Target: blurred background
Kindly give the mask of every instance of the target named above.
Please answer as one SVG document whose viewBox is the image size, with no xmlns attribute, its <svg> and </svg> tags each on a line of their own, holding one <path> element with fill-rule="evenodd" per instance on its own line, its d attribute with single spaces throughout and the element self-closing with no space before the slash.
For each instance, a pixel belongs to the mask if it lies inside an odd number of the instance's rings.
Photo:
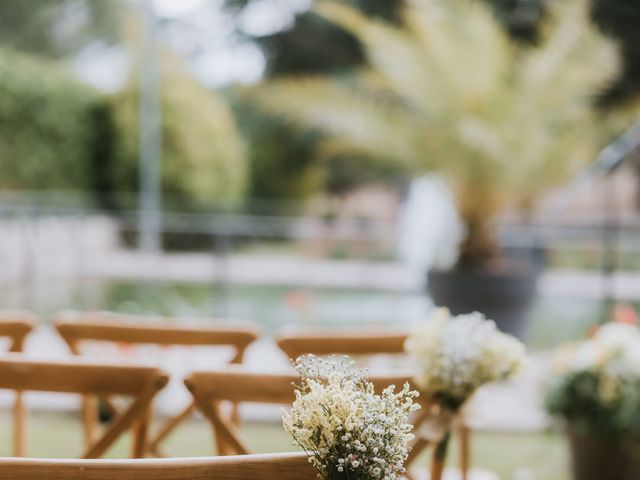
<svg viewBox="0 0 640 480">
<path fill-rule="evenodd" d="M 564 342 L 581 338 L 592 328 L 615 315 L 633 315 L 640 303 L 640 33 L 640 2 L 627 0 L 475 0 L 471 1 L 347 0 L 335 3 L 291 0 L 0 0 L 0 308 L 28 308 L 47 318 L 62 309 L 101 310 L 182 318 L 232 318 L 256 322 L 270 335 L 286 327 L 404 327 L 425 318 L 435 303 L 460 312 L 479 309 L 496 319 L 500 327 L 523 338 L 534 354 L 542 356 Z M 565 479 L 566 457 L 543 415 L 532 406 L 530 418 L 484 434 L 477 458 L 508 479 Z M 500 445 L 522 445 L 518 460 L 500 458 Z M 61 350 L 44 336 L 37 351 Z"/>
</svg>

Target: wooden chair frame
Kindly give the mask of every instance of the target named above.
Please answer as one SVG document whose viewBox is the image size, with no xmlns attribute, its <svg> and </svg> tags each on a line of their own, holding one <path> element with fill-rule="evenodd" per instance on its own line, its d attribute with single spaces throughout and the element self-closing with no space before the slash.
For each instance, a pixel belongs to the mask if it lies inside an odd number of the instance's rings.
<svg viewBox="0 0 640 480">
<path fill-rule="evenodd" d="M 305 455 L 298 453 L 284 453 L 278 454 L 248 455 L 242 456 L 142 460 L 69 460 L 35 459 L 16 459 L 0 458 L 0 480 L 40 480 L 46 478 L 50 480 L 230 480 L 316 480 L 317 473 L 309 463 Z"/>
<path fill-rule="evenodd" d="M 301 355 L 307 354 L 324 355 L 340 354 L 349 355 L 405 354 L 404 344 L 408 334 L 404 332 L 399 332 L 379 330 L 303 330 L 305 331 L 282 333 L 275 338 L 278 346 L 290 359 L 294 359 Z"/>
<path fill-rule="evenodd" d="M 389 354 L 398 355 L 405 354 L 404 346 L 408 333 L 400 331 L 370 330 L 312 330 L 306 329 L 302 331 L 291 331 L 281 333 L 276 339 L 278 346 L 289 358 L 294 359 L 303 354 L 326 355 L 338 354 L 351 355 L 364 355 Z M 470 467 L 470 428 L 462 421 L 458 428 L 460 448 L 460 468 L 462 475 L 462 480 L 467 480 Z M 411 455 L 407 461 L 407 465 L 411 464 L 423 450 L 430 446 L 430 442 L 425 439 L 417 437 L 414 442 Z M 439 461 L 434 457 L 432 468 L 431 479 L 436 480 L 441 477 L 444 466 L 443 458 Z M 431 404 L 425 404 L 422 411 L 415 421 L 422 423 L 433 408 L 438 408 Z M 437 452 L 436 457 L 443 452 Z"/>
<path fill-rule="evenodd" d="M 132 457 L 143 456 L 150 409 L 153 398 L 168 383 L 168 376 L 158 368 L 121 364 L 88 362 L 75 360 L 66 362 L 51 362 L 30 360 L 19 354 L 8 354 L 0 360 L 0 388 L 21 391 L 34 391 L 81 394 L 85 396 L 92 395 L 123 395 L 133 397 L 133 401 L 129 407 L 115 418 L 106 428 L 102 436 L 88 445 L 82 455 L 83 458 L 96 458 L 104 454 L 120 435 L 128 429 L 133 429 Z M 26 435 L 23 431 L 20 438 L 24 439 Z"/>
<path fill-rule="evenodd" d="M 218 455 L 244 455 L 253 453 L 245 441 L 238 427 L 224 415 L 220 406 L 221 402 L 240 402 L 288 405 L 295 399 L 295 385 L 299 380 L 296 374 L 267 374 L 248 372 L 239 368 L 229 368 L 223 370 L 194 372 L 185 379 L 185 384 L 192 394 L 197 406 L 211 424 Z M 370 378 L 379 392 L 383 389 L 392 384 L 399 388 L 410 381 L 410 376 L 378 376 Z"/>
<path fill-rule="evenodd" d="M 9 348 L 9 352 L 19 353 L 23 351 L 26 337 L 33 330 L 37 324 L 38 320 L 37 316 L 31 312 L 19 310 L 20 311 L 5 311 L 0 313 L 0 337 L 6 337 L 10 339 L 11 343 Z M 15 393 L 15 399 L 13 409 L 13 456 L 23 456 L 26 448 L 24 434 L 26 421 L 22 393 L 18 389 Z"/>
<path fill-rule="evenodd" d="M 177 325 L 167 322 L 167 318 L 111 314 L 103 312 L 67 312 L 57 316 L 55 323 L 56 329 L 65 341 L 73 354 L 81 355 L 80 345 L 86 341 L 102 341 L 114 343 L 141 344 L 153 344 L 167 346 L 206 346 L 215 347 L 226 346 L 234 348 L 234 356 L 229 362 L 236 365 L 242 362 L 247 347 L 259 337 L 259 328 L 249 325 L 238 327 L 216 325 L 212 327 Z M 146 450 L 157 457 L 164 457 L 160 445 L 177 426 L 192 415 L 195 405 L 191 402 L 177 415 L 168 419 L 149 440 Z M 97 406 L 94 400 L 85 399 L 83 407 L 84 416 L 85 440 L 88 444 L 92 441 L 97 423 Z M 115 410 L 109 399 L 103 399 Z"/>
</svg>

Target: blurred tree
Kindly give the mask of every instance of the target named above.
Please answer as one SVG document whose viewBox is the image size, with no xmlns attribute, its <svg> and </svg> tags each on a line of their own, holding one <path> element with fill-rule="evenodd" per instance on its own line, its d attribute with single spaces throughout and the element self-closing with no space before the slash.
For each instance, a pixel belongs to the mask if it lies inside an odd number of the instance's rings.
<svg viewBox="0 0 640 480">
<path fill-rule="evenodd" d="M 299 200 L 304 198 L 311 192 L 318 191 L 322 186 L 324 175 L 320 163 L 316 161 L 309 150 L 309 146 L 314 144 L 319 134 L 312 132 L 292 132 L 286 122 L 270 120 L 262 111 L 245 98 L 239 98 L 234 104 L 234 111 L 242 125 L 243 132 L 249 139 L 249 156 L 251 160 L 251 173 L 249 181 L 249 190 L 253 199 L 260 200 L 269 199 L 278 201 L 260 207 L 278 207 L 279 201 Z"/>
<path fill-rule="evenodd" d="M 363 51 L 357 39 L 345 30 L 315 14 L 311 9 L 297 14 L 291 27 L 278 32 L 253 38 L 263 49 L 267 60 L 268 76 L 296 73 L 324 73 L 345 70 L 364 61 Z M 387 20 L 397 20 L 403 0 L 344 0 L 344 3 L 356 8 L 370 16 L 383 18 Z M 260 0 L 226 0 L 227 9 L 238 14 L 245 10 L 249 4 Z M 277 8 L 277 2 L 272 2 L 273 8 Z"/>
<path fill-rule="evenodd" d="M 459 209 L 468 231 L 462 247 L 461 266 L 483 266 L 495 259 L 499 252 L 494 226 L 495 217 L 507 207 L 530 205 L 542 191 L 566 179 L 595 155 L 604 124 L 595 117 L 589 97 L 614 73 L 616 61 L 612 45 L 590 28 L 586 0 L 566 1 L 556 4 L 537 48 L 516 48 L 487 8 L 462 0 L 417 0 L 408 6 L 402 27 L 380 21 L 333 1 L 318 2 L 318 12 L 355 34 L 366 48 L 369 66 L 347 80 L 319 76 L 273 80 L 258 89 L 258 100 L 267 108 L 307 127 L 319 128 L 328 134 L 322 149 L 332 154 L 363 156 L 419 172 L 438 170 L 448 179 L 456 195 Z"/>
<path fill-rule="evenodd" d="M 527 43 L 536 43 L 539 39 L 541 22 L 544 17 L 548 0 L 485 0 L 493 7 L 498 18 L 504 27 L 515 40 Z"/>
<path fill-rule="evenodd" d="M 55 57 L 67 55 L 76 52 L 90 41 L 100 39 L 114 39 L 117 35 L 119 26 L 118 22 L 121 0 L 1 0 L 0 5 L 0 45 L 21 51 Z"/>
<path fill-rule="evenodd" d="M 318 133 L 302 133 L 291 128 L 287 121 L 251 107 L 245 102 L 237 111 L 239 122 L 243 127 L 251 145 L 251 196 L 257 198 L 302 199 L 314 192 L 325 190 L 333 194 L 342 193 L 363 183 L 370 177 L 366 169 L 353 168 L 354 161 L 350 159 L 335 159 L 325 162 L 319 161 L 316 151 L 317 143 L 322 136 Z M 299 13 L 291 27 L 275 33 L 251 38 L 261 47 L 267 60 L 267 77 L 274 77 L 288 74 L 331 73 L 340 73 L 360 65 L 364 60 L 363 50 L 358 40 L 344 29 L 328 21 L 309 10 Z M 403 0 L 344 0 L 349 4 L 370 15 L 391 20 L 397 19 Z M 254 0 L 226 0 L 226 7 L 239 17 Z M 248 36 L 245 32 L 239 31 L 241 35 Z M 275 9 L 278 2 L 272 2 Z"/>
<path fill-rule="evenodd" d="M 93 172 L 87 159 L 92 157 L 96 147 L 94 140 L 95 114 L 101 107 L 102 99 L 98 93 L 77 81 L 60 66 L 41 59 L 6 51 L 0 51 L 0 188 L 22 190 L 67 190 L 86 191 L 92 187 Z"/>
<path fill-rule="evenodd" d="M 603 32 L 609 35 L 617 41 L 622 60 L 622 70 L 615 80 L 603 93 L 600 97 L 600 104 L 604 107 L 614 107 L 633 99 L 637 99 L 640 95 L 640 0 L 592 0 L 592 15 L 595 22 Z"/>
<path fill-rule="evenodd" d="M 188 208 L 211 207 L 211 201 L 235 203 L 239 201 L 245 191 L 248 171 L 245 153 L 245 146 L 238 132 L 233 115 L 226 103 L 214 93 L 209 91 L 184 71 L 176 59 L 164 61 L 161 88 L 163 149 L 162 179 L 166 207 L 171 208 Z M 137 192 L 138 178 L 138 146 L 139 140 L 138 117 L 138 84 L 135 75 L 126 89 L 113 96 L 111 103 L 116 135 L 113 156 L 105 173 L 112 191 Z"/>
<path fill-rule="evenodd" d="M 247 110 L 243 109 L 237 112 L 242 125 L 251 124 L 248 134 L 252 145 L 256 145 L 251 152 L 252 175 L 251 188 L 252 196 L 263 198 L 285 197 L 300 198 L 321 188 L 334 195 L 341 195 L 366 183 L 384 181 L 393 185 L 406 174 L 397 166 L 372 170 L 371 166 L 362 169 L 362 159 L 342 156 L 333 158 L 323 155 L 327 160 L 319 166 L 316 152 L 317 142 L 321 135 L 304 135 L 291 129 L 286 122 L 269 114 L 252 111 L 249 118 L 244 116 Z M 267 63 L 267 76 L 271 78 L 291 74 L 314 74 L 318 73 L 341 74 L 362 64 L 366 57 L 359 39 L 347 30 L 319 16 L 311 9 L 297 14 L 291 27 L 275 33 L 252 38 L 263 50 Z M 484 0 L 491 4 L 504 25 L 514 37 L 526 42 L 533 42 L 536 38 L 545 0 Z M 399 21 L 404 0 L 344 0 L 343 3 L 358 9 L 369 16 L 393 22 Z M 226 0 L 227 9 L 240 16 L 254 0 Z M 273 8 L 277 8 L 277 2 L 273 2 Z M 321 169 L 325 174 L 319 175 Z"/>
</svg>

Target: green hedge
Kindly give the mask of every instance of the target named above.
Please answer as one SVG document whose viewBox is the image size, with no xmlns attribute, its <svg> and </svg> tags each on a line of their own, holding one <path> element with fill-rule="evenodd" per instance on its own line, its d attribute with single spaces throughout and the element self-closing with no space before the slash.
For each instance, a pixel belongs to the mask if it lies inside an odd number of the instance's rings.
<svg viewBox="0 0 640 480">
<path fill-rule="evenodd" d="M 248 176 L 248 168 L 245 145 L 236 127 L 234 116 L 222 98 L 214 92 L 209 91 L 174 65 L 165 65 L 162 76 L 161 100 L 162 106 L 162 182 L 166 208 L 207 208 L 222 204 L 234 204 L 241 200 L 245 192 Z M 111 162 L 105 174 L 114 190 L 134 192 L 138 187 L 138 147 L 139 143 L 137 79 L 133 78 L 129 87 L 111 98 L 110 105 L 116 134 Z"/>
<path fill-rule="evenodd" d="M 112 208 L 135 207 L 138 187 L 138 97 L 135 79 L 130 87 L 108 98 L 74 79 L 70 72 L 53 62 L 8 51 L 0 51 L 0 190 L 28 190 L 90 192 L 97 194 L 100 205 Z M 236 203 L 242 198 L 247 184 L 248 170 L 244 143 L 237 130 L 232 112 L 223 100 L 172 65 L 163 72 L 162 101 L 163 154 L 162 163 L 162 179 L 166 207 L 171 208 L 206 208 L 222 203 Z"/>
<path fill-rule="evenodd" d="M 92 164 L 88 159 L 93 155 L 95 137 L 94 120 L 96 112 L 100 107 L 102 100 L 99 94 L 75 80 L 70 74 L 57 65 L 40 59 L 6 51 L 0 51 L 0 188 L 22 190 L 90 190 L 93 181 Z"/>
</svg>

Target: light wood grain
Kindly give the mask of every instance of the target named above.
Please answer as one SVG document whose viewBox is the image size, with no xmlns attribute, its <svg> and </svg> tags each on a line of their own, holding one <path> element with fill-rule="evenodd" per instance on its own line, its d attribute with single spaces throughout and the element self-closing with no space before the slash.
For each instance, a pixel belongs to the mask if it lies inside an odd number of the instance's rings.
<svg viewBox="0 0 640 480">
<path fill-rule="evenodd" d="M 29 333 L 34 329 L 38 322 L 38 318 L 34 313 L 24 310 L 0 311 L 0 337 L 8 337 L 10 342 L 9 352 L 22 352 L 24 347 L 25 340 Z M 16 456 L 23 456 L 26 451 L 26 440 L 25 436 L 26 428 L 26 411 L 24 405 L 21 391 L 16 390 L 13 411 L 13 454 Z"/>
<path fill-rule="evenodd" d="M 153 367 L 75 360 L 64 362 L 51 362 L 27 359 L 22 354 L 10 353 L 0 359 L 0 389 L 6 389 L 22 391 L 40 391 L 105 396 L 117 394 L 132 397 L 133 401 L 130 406 L 113 420 L 99 438 L 89 444 L 82 456 L 86 458 L 98 458 L 127 430 L 136 422 L 146 422 L 145 415 L 154 397 L 168 382 L 168 376 L 160 369 Z M 136 429 L 133 441 L 144 445 L 145 439 L 141 437 L 147 432 L 144 428 Z"/>
<path fill-rule="evenodd" d="M 232 325 L 229 319 L 226 324 L 220 324 L 220 320 L 206 319 L 201 320 L 197 323 L 189 324 L 188 320 L 182 319 L 178 322 L 173 318 L 125 315 L 103 312 L 64 312 L 57 316 L 54 323 L 58 331 L 74 354 L 80 355 L 82 351 L 81 344 L 88 341 L 101 341 L 122 344 L 153 344 L 167 346 L 187 346 L 231 347 L 234 351 L 229 363 L 241 363 L 247 347 L 259 337 L 260 330 L 252 325 Z M 159 457 L 163 456 L 161 444 L 181 423 L 190 417 L 194 404 L 186 405 L 179 414 L 166 420 L 151 437 L 145 448 L 153 455 Z M 85 442 L 91 442 L 97 419 L 94 406 L 87 402 L 84 407 L 84 418 Z M 102 399 L 111 405 L 110 399 Z M 212 327 L 206 323 L 216 323 Z"/>
<path fill-rule="evenodd" d="M 38 322 L 38 318 L 34 313 L 24 310 L 6 310 L 0 312 L 0 337 L 8 337 L 11 342 L 9 351 L 14 352 L 19 352 L 23 350 L 24 345 L 24 341 L 27 336 L 36 326 Z"/>
<path fill-rule="evenodd" d="M 400 331 L 393 331 L 360 329 L 358 330 L 306 330 L 298 332 L 291 331 L 282 333 L 276 339 L 279 347 L 290 359 L 294 359 L 303 354 L 328 355 L 334 354 L 355 355 L 398 354 L 404 354 L 404 344 L 408 332 Z"/>
<path fill-rule="evenodd" d="M 316 480 L 316 473 L 308 462 L 304 454 L 292 453 L 253 455 L 238 456 L 149 460 L 82 460 L 0 459 L 0 480 L 184 480 Z"/>
<path fill-rule="evenodd" d="M 212 427 L 217 453 L 221 455 L 245 454 L 252 453 L 237 425 L 224 415 L 219 403 L 226 401 L 288 405 L 292 403 L 295 398 L 295 385 L 299 380 L 296 374 L 271 374 L 251 372 L 235 366 L 230 366 L 223 370 L 193 372 L 185 379 L 185 383 L 191 392 L 197 406 L 207 419 Z M 403 375 L 373 376 L 369 378 L 378 392 L 391 385 L 395 385 L 398 390 L 407 382 L 411 383 L 411 375 Z"/>
</svg>

